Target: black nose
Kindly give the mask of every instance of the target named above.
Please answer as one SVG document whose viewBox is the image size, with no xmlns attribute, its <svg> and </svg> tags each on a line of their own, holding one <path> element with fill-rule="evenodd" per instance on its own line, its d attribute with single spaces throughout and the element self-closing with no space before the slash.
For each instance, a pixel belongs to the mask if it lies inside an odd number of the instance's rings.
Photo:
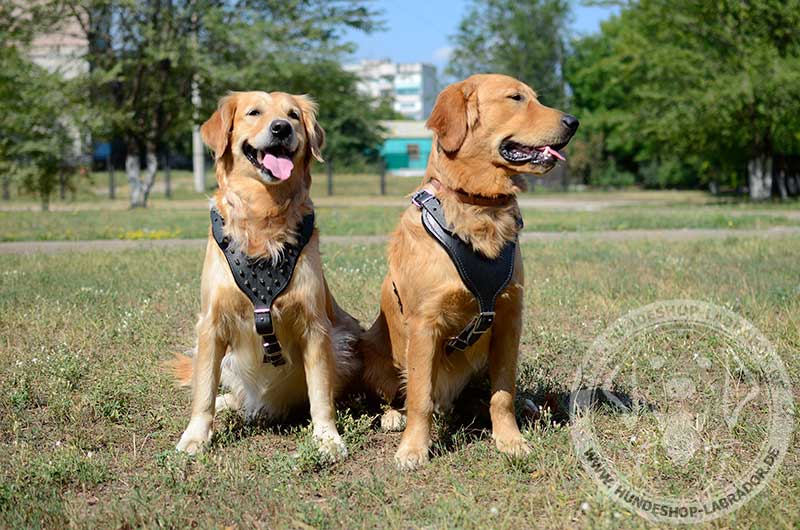
<svg viewBox="0 0 800 530">
<path fill-rule="evenodd" d="M 270 130 L 275 138 L 283 139 L 289 137 L 292 131 L 292 126 L 288 121 L 284 120 L 274 120 L 270 126 Z"/>
<path fill-rule="evenodd" d="M 573 132 L 577 130 L 580 124 L 579 120 L 575 117 L 566 113 L 562 118 L 562 124 L 568 129 Z"/>
</svg>

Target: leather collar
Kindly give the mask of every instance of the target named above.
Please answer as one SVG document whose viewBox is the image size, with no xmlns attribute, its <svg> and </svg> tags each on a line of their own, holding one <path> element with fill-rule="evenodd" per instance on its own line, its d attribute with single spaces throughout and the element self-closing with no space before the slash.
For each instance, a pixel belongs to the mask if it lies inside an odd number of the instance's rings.
<svg viewBox="0 0 800 530">
<path fill-rule="evenodd" d="M 428 183 L 434 190 L 434 195 L 438 192 L 442 190 L 453 195 L 461 203 L 477 206 L 494 207 L 502 207 L 506 206 L 512 202 L 515 196 L 511 194 L 500 195 L 493 197 L 470 193 L 460 189 L 451 188 L 444 185 L 437 178 L 431 178 Z"/>
</svg>

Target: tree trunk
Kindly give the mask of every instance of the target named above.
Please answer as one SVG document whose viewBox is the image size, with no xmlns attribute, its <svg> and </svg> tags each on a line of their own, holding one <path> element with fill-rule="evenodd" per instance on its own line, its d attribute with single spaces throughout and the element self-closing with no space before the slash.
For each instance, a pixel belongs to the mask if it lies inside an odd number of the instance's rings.
<svg viewBox="0 0 800 530">
<path fill-rule="evenodd" d="M 146 163 L 144 179 L 141 176 L 141 169 L 140 160 L 138 154 L 134 149 L 130 149 L 126 157 L 125 167 L 130 187 L 130 208 L 147 207 L 147 201 L 155 180 L 158 167 L 155 146 L 148 141 L 145 154 Z"/>
<path fill-rule="evenodd" d="M 141 168 L 138 153 L 132 153 L 130 152 L 126 155 L 125 168 L 130 188 L 130 208 L 144 207 L 143 192 L 143 186 L 140 177 Z"/>
<path fill-rule="evenodd" d="M 751 200 L 765 200 L 770 198 L 772 190 L 772 156 L 762 155 L 748 162 L 748 175 L 749 193 Z"/>
<path fill-rule="evenodd" d="M 63 202 L 66 198 L 66 177 L 65 173 L 62 169 L 59 173 L 59 197 Z"/>
<path fill-rule="evenodd" d="M 157 159 L 156 148 L 154 144 L 148 143 L 146 153 L 146 171 L 143 186 L 144 186 L 143 193 L 143 202 L 142 206 L 146 208 L 148 198 L 156 179 L 158 166 Z"/>
<path fill-rule="evenodd" d="M 171 170 L 170 155 L 169 148 L 165 146 L 163 160 L 163 164 L 165 187 L 165 195 L 167 199 L 171 199 L 172 196 L 171 191 Z"/>
<path fill-rule="evenodd" d="M 10 178 L 8 175 L 4 175 L 2 179 L 2 198 L 5 202 L 10 200 Z"/>
<path fill-rule="evenodd" d="M 786 182 L 787 186 L 787 190 L 790 195 L 793 196 L 800 194 L 800 178 L 795 174 L 790 174 L 787 178 Z"/>
<path fill-rule="evenodd" d="M 785 168 L 780 168 L 775 174 L 773 178 L 773 186 L 778 189 L 773 191 L 773 195 L 777 195 L 783 200 L 788 200 L 787 180 Z"/>
<path fill-rule="evenodd" d="M 107 165 L 107 169 L 109 174 L 109 198 L 113 200 L 115 197 L 115 176 L 114 169 L 111 157 L 111 155 L 109 154 L 106 161 Z"/>
</svg>

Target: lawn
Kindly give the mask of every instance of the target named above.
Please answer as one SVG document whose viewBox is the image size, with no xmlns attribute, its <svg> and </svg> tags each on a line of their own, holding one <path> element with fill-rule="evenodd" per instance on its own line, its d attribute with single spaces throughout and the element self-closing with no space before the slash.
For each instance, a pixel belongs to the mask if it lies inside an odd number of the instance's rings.
<svg viewBox="0 0 800 530">
<path fill-rule="evenodd" d="M 379 410 L 356 396 L 340 405 L 339 421 L 351 453 L 346 461 L 329 467 L 318 466 L 305 418 L 287 426 L 245 425 L 232 413 L 218 417 L 212 449 L 194 459 L 173 452 L 189 414 L 189 392 L 176 389 L 160 364 L 173 353 L 192 347 L 202 253 L 194 250 L 54 254 L 45 258 L 5 255 L 0 259 L 0 528 L 260 527 L 279 528 L 389 527 L 464 528 L 646 528 L 652 525 L 608 500 L 580 465 L 571 444 L 569 427 L 560 422 L 525 424 L 524 433 L 534 451 L 527 459 L 512 463 L 494 450 L 481 407 L 436 419 L 436 443 L 431 464 L 415 474 L 397 474 L 391 461 L 400 434 L 379 432 L 375 424 Z M 673 243 L 573 241 L 524 245 L 527 281 L 520 392 L 541 404 L 541 395 L 569 391 L 576 367 L 597 334 L 625 312 L 657 300 L 692 298 L 723 305 L 751 321 L 776 345 L 789 371 L 796 403 L 800 386 L 800 238 L 791 236 L 774 242 L 753 238 Z M 325 269 L 332 290 L 342 305 L 366 323 L 377 312 L 379 285 L 385 266 L 382 246 L 323 245 Z M 795 528 L 800 518 L 800 452 L 794 445 L 770 486 L 743 508 L 706 528 Z M 471 390 L 474 397 L 485 402 L 487 393 Z"/>
<path fill-rule="evenodd" d="M 201 238 L 207 236 L 209 223 L 207 209 L 201 204 L 192 208 L 170 208 L 168 204 L 161 202 L 148 210 L 124 210 L 80 209 L 64 212 L 0 211 L 0 241 L 49 240 Z M 700 206 L 691 209 L 680 206 L 666 207 L 621 206 L 605 208 L 594 211 L 570 211 L 546 209 L 523 208 L 525 230 L 550 232 L 573 231 L 581 232 L 607 230 L 703 228 L 741 229 L 763 229 L 775 226 L 800 226 L 800 216 L 786 216 L 783 211 L 753 212 L 732 207 Z M 316 206 L 317 224 L 323 235 L 362 235 L 387 234 L 393 229 L 402 210 L 402 201 L 395 200 L 388 206 L 356 205 L 338 206 Z"/>
</svg>

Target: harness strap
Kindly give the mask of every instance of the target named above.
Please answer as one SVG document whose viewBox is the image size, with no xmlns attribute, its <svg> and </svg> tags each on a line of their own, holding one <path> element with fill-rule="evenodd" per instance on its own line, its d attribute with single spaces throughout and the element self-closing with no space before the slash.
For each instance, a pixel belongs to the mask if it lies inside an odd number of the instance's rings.
<svg viewBox="0 0 800 530">
<path fill-rule="evenodd" d="M 238 245 L 234 245 L 228 236 L 224 234 L 224 219 L 216 208 L 212 208 L 210 213 L 213 237 L 225 256 L 235 282 L 239 288 L 249 299 L 254 307 L 255 330 L 262 338 L 262 346 L 264 350 L 263 362 L 278 366 L 283 365 L 286 361 L 281 354 L 281 347 L 274 329 L 271 311 L 273 302 L 288 286 L 301 252 L 313 234 L 315 217 L 314 212 L 304 215 L 296 244 L 285 244 L 280 259 L 274 260 L 263 257 L 254 258 L 247 255 Z"/>
<path fill-rule="evenodd" d="M 412 203 L 421 210 L 422 223 L 426 230 L 446 251 L 457 270 L 464 284 L 477 300 L 480 311 L 459 334 L 449 339 L 446 346 L 448 352 L 455 350 L 462 351 L 476 343 L 484 333 L 491 329 L 495 316 L 495 304 L 497 296 L 506 288 L 513 274 L 516 249 L 516 241 L 508 241 L 497 257 L 491 259 L 476 251 L 467 243 L 455 235 L 445 217 L 441 202 L 425 188 L 412 195 Z"/>
</svg>

